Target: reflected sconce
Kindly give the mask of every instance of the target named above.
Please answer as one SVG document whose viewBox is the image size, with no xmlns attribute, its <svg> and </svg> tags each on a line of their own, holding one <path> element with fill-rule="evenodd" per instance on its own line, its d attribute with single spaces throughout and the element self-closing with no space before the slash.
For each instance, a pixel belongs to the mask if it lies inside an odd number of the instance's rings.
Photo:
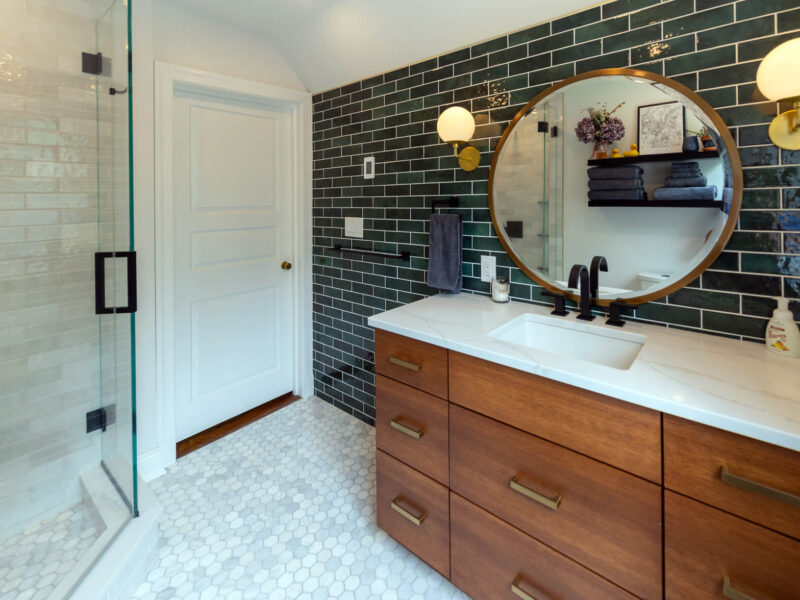
<svg viewBox="0 0 800 600">
<path fill-rule="evenodd" d="M 777 116 L 769 126 L 769 137 L 775 145 L 783 149 L 794 150 L 800 149 L 800 74 L 800 37 L 781 44 L 775 48 L 764 58 L 757 71 L 757 85 L 762 94 L 771 101 L 791 103 L 793 108 Z"/>
<path fill-rule="evenodd" d="M 476 148 L 467 146 L 459 153 L 458 148 L 459 144 L 466 144 L 471 138 L 475 130 L 475 120 L 469 111 L 462 107 L 454 106 L 447 109 L 440 114 L 437 123 L 437 131 L 443 142 L 451 144 L 454 149 L 454 156 L 458 157 L 459 166 L 465 171 L 473 171 L 480 165 L 480 153 Z"/>
</svg>

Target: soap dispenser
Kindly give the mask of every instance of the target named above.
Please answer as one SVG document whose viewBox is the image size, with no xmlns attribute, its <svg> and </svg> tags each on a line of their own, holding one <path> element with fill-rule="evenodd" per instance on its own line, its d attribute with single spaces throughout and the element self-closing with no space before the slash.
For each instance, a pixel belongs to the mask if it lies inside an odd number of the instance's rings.
<svg viewBox="0 0 800 600">
<path fill-rule="evenodd" d="M 800 331 L 794 320 L 792 312 L 788 309 L 788 298 L 775 298 L 778 304 L 777 308 L 774 310 L 773 315 L 767 326 L 766 333 L 766 344 L 768 349 L 781 355 L 792 357 L 800 357 Z"/>
</svg>

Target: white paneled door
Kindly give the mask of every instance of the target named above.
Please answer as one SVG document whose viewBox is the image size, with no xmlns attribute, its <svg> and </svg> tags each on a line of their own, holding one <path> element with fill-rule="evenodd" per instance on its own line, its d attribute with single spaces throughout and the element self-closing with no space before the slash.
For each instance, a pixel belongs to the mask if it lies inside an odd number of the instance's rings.
<svg viewBox="0 0 800 600">
<path fill-rule="evenodd" d="M 285 111 L 241 97 L 208 96 L 194 91 L 176 92 L 173 103 L 173 206 L 172 223 L 175 420 L 176 439 L 181 440 L 292 390 L 293 382 L 293 271 L 287 268 L 292 260 L 291 118 Z"/>
</svg>

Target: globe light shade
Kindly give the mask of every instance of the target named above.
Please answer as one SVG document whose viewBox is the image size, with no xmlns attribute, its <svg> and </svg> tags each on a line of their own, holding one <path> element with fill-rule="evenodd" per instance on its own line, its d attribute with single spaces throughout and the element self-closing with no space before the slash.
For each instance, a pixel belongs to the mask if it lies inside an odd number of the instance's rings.
<svg viewBox="0 0 800 600">
<path fill-rule="evenodd" d="M 798 75 L 800 68 L 800 37 L 781 44 L 775 48 L 764 58 L 757 71 L 757 85 L 762 94 L 768 99 L 776 102 L 781 101 L 793 103 L 793 108 L 784 112 L 776 117 L 771 123 L 768 131 L 771 141 L 780 148 L 791 150 L 800 150 L 800 82 Z"/>
<path fill-rule="evenodd" d="M 778 101 L 800 98 L 800 41 L 799 37 L 781 44 L 772 50 L 762 61 L 757 72 L 757 85 L 762 94 L 771 101 Z"/>
<path fill-rule="evenodd" d="M 440 137 L 444 142 L 452 144 L 457 151 L 458 144 L 467 142 L 472 136 L 475 130 L 475 122 L 473 117 L 469 111 L 464 108 L 455 106 L 457 107 L 451 107 L 442 112 L 437 121 L 437 131 Z"/>
</svg>

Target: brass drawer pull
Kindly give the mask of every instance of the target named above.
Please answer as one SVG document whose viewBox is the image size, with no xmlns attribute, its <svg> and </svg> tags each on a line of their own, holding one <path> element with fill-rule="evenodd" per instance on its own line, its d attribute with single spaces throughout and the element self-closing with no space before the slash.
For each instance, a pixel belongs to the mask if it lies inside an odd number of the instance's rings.
<svg viewBox="0 0 800 600">
<path fill-rule="evenodd" d="M 420 514 L 415 515 L 409 510 L 400 506 L 400 502 L 403 502 L 402 496 L 399 496 L 390 503 L 391 508 L 410 521 L 416 526 L 420 526 L 427 516 L 427 511 L 421 511 Z"/>
<path fill-rule="evenodd" d="M 729 577 L 725 576 L 723 579 L 723 596 L 731 600 L 757 600 L 751 596 L 741 592 L 737 590 L 731 586 Z"/>
<path fill-rule="evenodd" d="M 514 581 L 511 585 L 511 589 L 512 593 L 523 600 L 540 600 L 540 599 L 523 590 L 521 587 L 519 587 L 523 579 L 522 575 L 518 575 Z"/>
<path fill-rule="evenodd" d="M 413 438 L 418 440 L 423 436 L 424 432 L 424 428 L 415 429 L 401 423 L 396 419 L 390 420 L 390 426 L 395 429 Z"/>
<path fill-rule="evenodd" d="M 794 507 L 800 508 L 800 496 L 795 495 L 730 473 L 727 466 L 721 466 L 720 479 L 725 483 L 744 490 L 760 494 L 767 497 L 790 505 Z"/>
<path fill-rule="evenodd" d="M 419 372 L 422 368 L 422 364 L 403 360 L 399 358 L 393 353 L 389 358 L 389 362 L 396 365 L 415 372 Z"/>
<path fill-rule="evenodd" d="M 558 510 L 562 498 L 559 496 L 555 498 L 549 498 L 519 483 L 516 477 L 512 477 L 509 483 L 510 488 L 515 491 L 547 507 L 554 511 Z"/>
</svg>

